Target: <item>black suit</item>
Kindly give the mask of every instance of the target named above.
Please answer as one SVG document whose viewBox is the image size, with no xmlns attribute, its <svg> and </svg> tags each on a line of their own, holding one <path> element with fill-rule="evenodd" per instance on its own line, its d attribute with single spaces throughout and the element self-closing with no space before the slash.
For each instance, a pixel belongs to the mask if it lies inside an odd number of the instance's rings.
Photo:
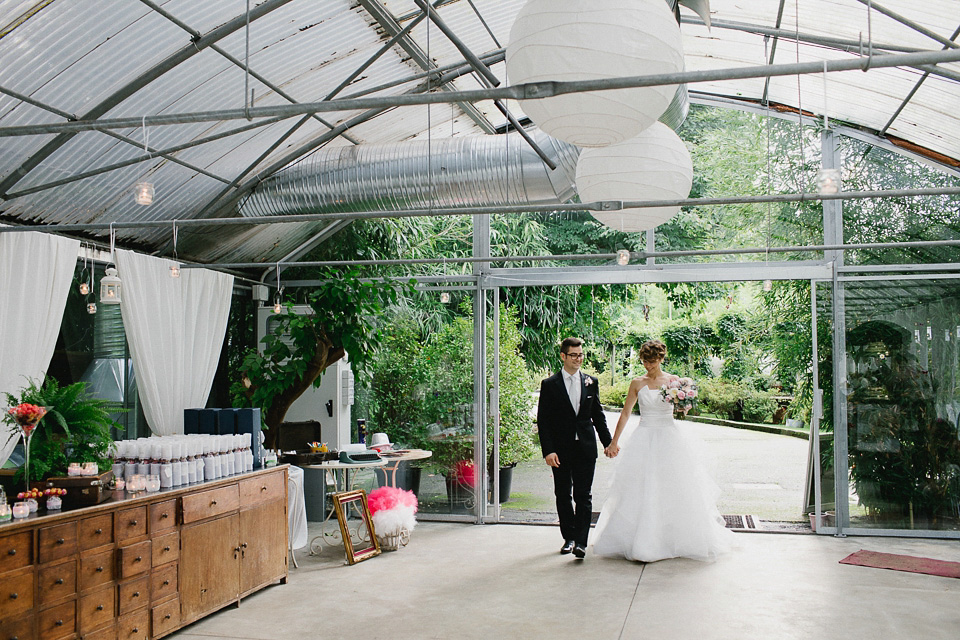
<svg viewBox="0 0 960 640">
<path fill-rule="evenodd" d="M 575 415 L 562 374 L 559 372 L 542 381 L 538 407 L 538 429 L 543 457 L 556 452 L 561 466 L 552 468 L 557 507 L 561 531 L 564 539 L 586 546 L 592 517 L 592 500 L 591 491 L 597 456 L 597 435 L 604 446 L 610 445 L 611 438 L 599 399 L 597 379 L 582 373 L 579 411 Z"/>
</svg>

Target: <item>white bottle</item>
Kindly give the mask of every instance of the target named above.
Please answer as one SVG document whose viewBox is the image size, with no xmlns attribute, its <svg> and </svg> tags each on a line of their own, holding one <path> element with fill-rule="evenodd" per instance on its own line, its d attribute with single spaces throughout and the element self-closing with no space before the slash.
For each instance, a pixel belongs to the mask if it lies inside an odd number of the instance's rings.
<svg viewBox="0 0 960 640">
<path fill-rule="evenodd" d="M 161 445 L 160 466 L 160 478 L 161 488 L 170 488 L 173 486 L 172 481 L 172 445 L 166 441 Z"/>
</svg>

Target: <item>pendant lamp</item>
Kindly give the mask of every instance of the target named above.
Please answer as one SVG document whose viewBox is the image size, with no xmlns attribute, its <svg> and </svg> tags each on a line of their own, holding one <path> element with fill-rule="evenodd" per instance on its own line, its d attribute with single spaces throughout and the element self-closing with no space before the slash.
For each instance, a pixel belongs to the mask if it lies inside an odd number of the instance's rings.
<svg viewBox="0 0 960 640">
<path fill-rule="evenodd" d="M 691 157 L 684 143 L 675 132 L 659 121 L 634 138 L 608 147 L 583 150 L 578 159 L 576 177 L 577 190 L 583 203 L 608 200 L 625 201 L 679 199 L 688 197 L 692 184 L 693 167 Z M 651 229 L 668 220 L 679 212 L 680 206 L 667 206 L 590 213 L 600 222 L 614 229 L 625 232 L 637 232 Z"/>
<path fill-rule="evenodd" d="M 576 81 L 679 72 L 683 70 L 683 52 L 679 25 L 664 0 L 529 0 L 518 14 L 511 30 L 506 52 L 507 73 L 511 84 L 551 81 Z M 632 138 L 655 122 L 668 107 L 676 91 L 676 85 L 667 85 L 569 94 L 520 101 L 521 108 L 542 130 L 552 136 L 581 147 L 605 146 Z"/>
</svg>

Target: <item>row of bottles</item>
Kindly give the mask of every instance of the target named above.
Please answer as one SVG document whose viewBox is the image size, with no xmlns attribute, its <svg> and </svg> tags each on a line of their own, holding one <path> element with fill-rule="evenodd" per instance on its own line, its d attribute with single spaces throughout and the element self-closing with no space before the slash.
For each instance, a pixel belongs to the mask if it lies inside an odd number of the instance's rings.
<svg viewBox="0 0 960 640">
<path fill-rule="evenodd" d="M 251 446 L 251 433 L 235 435 L 190 435 L 156 436 L 115 442 L 113 473 L 115 478 L 125 478 L 127 482 L 135 475 L 146 476 L 150 475 L 159 476 L 161 488 L 169 488 L 211 480 L 253 470 L 254 462 Z"/>
</svg>

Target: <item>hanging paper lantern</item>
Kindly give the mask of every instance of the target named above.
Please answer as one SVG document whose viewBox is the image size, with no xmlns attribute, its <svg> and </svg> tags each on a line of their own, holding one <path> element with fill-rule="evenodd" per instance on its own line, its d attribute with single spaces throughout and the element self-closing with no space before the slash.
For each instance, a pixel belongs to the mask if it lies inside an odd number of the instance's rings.
<svg viewBox="0 0 960 640">
<path fill-rule="evenodd" d="M 545 81 L 573 81 L 681 72 L 683 68 L 683 55 L 680 30 L 675 18 L 663 0 L 529 0 L 518 14 L 511 31 L 506 53 L 507 72 L 511 84 Z M 677 90 L 675 85 L 569 94 L 520 102 L 522 109 L 542 130 L 552 136 L 582 147 L 604 146 L 632 138 L 655 122 L 666 110 Z"/>
<path fill-rule="evenodd" d="M 577 190 L 582 203 L 607 200 L 628 201 L 675 199 L 687 198 L 692 185 L 692 160 L 684 143 L 674 131 L 661 123 L 655 123 L 635 138 L 607 147 L 584 150 L 579 156 L 576 173 Z M 614 229 L 627 232 L 636 232 L 654 228 L 679 212 L 679 206 L 627 209 L 611 212 L 590 212 L 598 221 Z"/>
</svg>

